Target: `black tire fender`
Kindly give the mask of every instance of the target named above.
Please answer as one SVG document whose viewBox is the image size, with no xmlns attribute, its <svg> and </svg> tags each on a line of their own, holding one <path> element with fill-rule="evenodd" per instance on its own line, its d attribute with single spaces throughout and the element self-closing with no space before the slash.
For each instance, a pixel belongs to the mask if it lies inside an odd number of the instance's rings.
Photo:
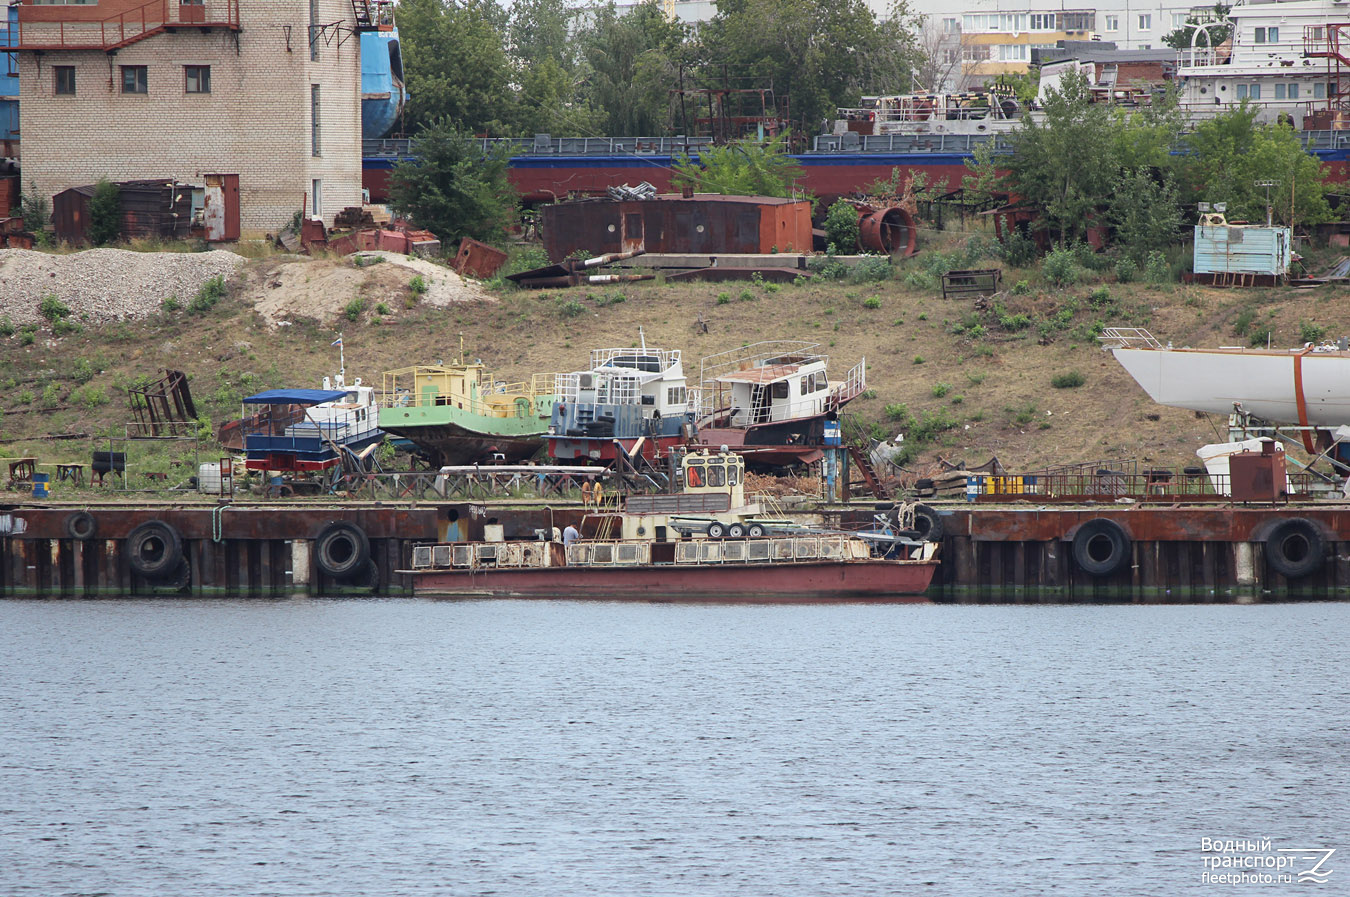
<svg viewBox="0 0 1350 897">
<path fill-rule="evenodd" d="M 1094 518 L 1079 526 L 1072 541 L 1072 552 L 1075 563 L 1085 572 L 1096 577 L 1108 576 L 1118 572 L 1129 564 L 1131 559 L 1131 540 L 1123 527 L 1114 521 L 1104 518 Z"/>
<path fill-rule="evenodd" d="M 342 580 L 349 579 L 361 573 L 370 557 L 369 539 L 363 529 L 355 524 L 342 521 L 328 523 L 319 533 L 314 544 L 315 563 L 319 570 L 331 578 Z"/>
<path fill-rule="evenodd" d="M 90 512 L 81 510 L 67 516 L 64 525 L 65 531 L 69 537 L 78 541 L 87 541 L 93 538 L 97 532 L 97 520 Z"/>
<path fill-rule="evenodd" d="M 1266 560 L 1272 569 L 1289 579 L 1302 578 L 1320 569 L 1325 561 L 1326 542 L 1321 532 L 1313 522 L 1305 518 L 1290 518 L 1279 521 L 1266 536 Z"/>
<path fill-rule="evenodd" d="M 914 529 L 921 541 L 934 542 L 940 542 L 944 534 L 944 526 L 942 518 L 935 509 L 923 504 L 916 504 L 913 511 L 914 519 Z"/>
<path fill-rule="evenodd" d="M 148 579 L 160 579 L 177 572 L 179 564 L 183 557 L 181 536 L 173 526 L 159 520 L 152 520 L 141 524 L 133 529 L 126 539 L 125 548 L 131 570 Z"/>
</svg>

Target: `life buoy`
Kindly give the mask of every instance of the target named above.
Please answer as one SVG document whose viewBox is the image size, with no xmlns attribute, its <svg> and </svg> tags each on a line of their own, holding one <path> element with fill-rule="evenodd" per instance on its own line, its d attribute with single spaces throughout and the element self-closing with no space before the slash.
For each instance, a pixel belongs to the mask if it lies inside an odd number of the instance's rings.
<svg viewBox="0 0 1350 897">
<path fill-rule="evenodd" d="M 1289 579 L 1304 577 L 1321 568 L 1325 559 L 1325 540 L 1315 524 L 1305 518 L 1288 518 L 1280 521 L 1271 529 L 1266 539 L 1266 556 L 1268 564 L 1274 570 Z"/>
<path fill-rule="evenodd" d="M 64 526 L 68 536 L 78 541 L 87 541 L 93 538 L 97 531 L 97 522 L 93 515 L 87 511 L 76 511 L 66 518 Z"/>
<path fill-rule="evenodd" d="M 336 521 L 325 526 L 315 540 L 315 552 L 316 564 L 320 571 L 331 578 L 343 580 L 349 579 L 361 572 L 370 556 L 369 538 L 359 526 L 348 522 Z"/>
<path fill-rule="evenodd" d="M 1079 526 L 1072 543 L 1073 558 L 1080 569 L 1093 576 L 1109 576 L 1121 570 L 1129 563 L 1131 554 L 1131 540 L 1121 525 L 1109 519 L 1095 518 Z"/>
<path fill-rule="evenodd" d="M 174 527 L 162 521 L 152 520 L 141 524 L 132 530 L 125 542 L 129 565 L 134 572 L 148 579 L 161 579 L 177 571 L 182 555 L 182 544 L 180 535 Z"/>
<path fill-rule="evenodd" d="M 915 504 L 913 513 L 914 519 L 913 523 L 914 529 L 921 541 L 932 542 L 940 542 L 944 534 L 944 525 L 941 517 L 935 509 L 923 504 Z"/>
</svg>

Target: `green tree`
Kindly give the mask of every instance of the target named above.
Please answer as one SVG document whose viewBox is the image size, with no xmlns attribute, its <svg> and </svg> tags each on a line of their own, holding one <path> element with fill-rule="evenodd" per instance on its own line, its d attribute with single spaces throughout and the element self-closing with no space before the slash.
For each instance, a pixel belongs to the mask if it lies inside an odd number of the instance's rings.
<svg viewBox="0 0 1350 897">
<path fill-rule="evenodd" d="M 833 245 L 836 252 L 847 254 L 857 251 L 859 236 L 859 216 L 857 208 L 844 199 L 840 199 L 829 208 L 824 227 L 828 244 Z"/>
<path fill-rule="evenodd" d="M 1203 23 L 1212 23 L 1206 31 L 1210 40 L 1208 46 L 1215 47 L 1228 40 L 1231 35 L 1231 26 L 1226 19 L 1232 6 L 1217 2 L 1209 13 L 1202 16 L 1188 16 L 1184 26 L 1167 33 L 1162 39 L 1164 44 L 1174 49 L 1181 50 L 1190 49 L 1195 30 L 1191 26 Z M 1206 47 L 1204 37 L 1195 37 L 1197 47 Z"/>
<path fill-rule="evenodd" d="M 823 119 L 833 118 L 836 107 L 857 105 L 863 93 L 899 93 L 911 89 L 912 74 L 923 60 L 906 3 L 894 3 L 885 19 L 879 20 L 864 0 L 719 0 L 717 15 L 700 29 L 699 36 L 704 61 L 727 70 L 757 87 L 768 87 L 791 96 L 793 117 L 814 126 Z"/>
<path fill-rule="evenodd" d="M 730 195 L 754 195 L 780 197 L 804 195 L 794 187 L 805 171 L 786 152 L 786 139 L 781 136 L 763 143 L 750 140 L 732 142 L 726 145 L 701 148 L 697 162 L 683 155 L 675 159 L 673 182 L 677 189 L 689 186 L 697 192 Z"/>
<path fill-rule="evenodd" d="M 116 184 L 106 179 L 100 179 L 95 186 L 94 191 L 89 201 L 89 239 L 94 245 L 103 246 L 116 241 L 120 233 L 121 224 L 120 189 Z"/>
<path fill-rule="evenodd" d="M 415 160 L 396 164 L 389 179 L 390 204 L 396 212 L 408 215 L 418 226 L 432 230 L 446 245 L 466 236 L 481 240 L 498 240 L 516 217 L 517 196 L 507 179 L 507 153 L 498 150 L 484 155 L 478 143 L 444 117 L 423 129 L 413 140 L 411 150 Z"/>
<path fill-rule="evenodd" d="M 399 21 L 409 98 L 405 118 L 413 132 L 445 117 L 473 133 L 503 133 L 511 130 L 514 97 L 511 88 L 513 70 L 505 50 L 500 9 L 490 0 L 469 0 L 463 4 L 437 0 L 403 0 L 399 5 Z"/>
<path fill-rule="evenodd" d="M 1142 262 L 1151 251 L 1162 251 L 1175 242 L 1182 220 L 1177 186 L 1171 178 L 1166 176 L 1160 178 L 1156 172 L 1141 169 L 1122 173 L 1117 180 L 1109 210 L 1110 221 L 1115 227 L 1118 240 L 1130 257 Z"/>
<path fill-rule="evenodd" d="M 1328 189 L 1322 164 L 1305 151 L 1296 133 L 1284 126 L 1256 123 L 1257 109 L 1245 101 L 1241 106 L 1233 107 L 1197 125 L 1186 141 L 1190 151 L 1185 160 L 1186 185 L 1193 200 L 1228 203 L 1228 219 L 1265 222 L 1268 196 L 1273 219 L 1279 224 L 1311 226 L 1328 221 L 1334 217 L 1326 198 Z"/>
<path fill-rule="evenodd" d="M 1112 112 L 1106 105 L 1093 103 L 1086 77 L 1078 74 L 1065 75 L 1057 89 L 1048 89 L 1042 122 L 1028 118 L 1007 137 L 1013 151 L 1006 158 L 1008 191 L 1042 210 L 1040 225 L 1053 233 L 1061 245 L 1081 239 L 1100 206 L 1108 200 L 1119 169 L 1113 154 Z"/>
<path fill-rule="evenodd" d="M 612 1 L 592 9 L 591 24 L 577 37 L 581 47 L 580 97 L 589 107 L 604 112 L 599 132 L 611 136 L 640 136 L 668 133 L 671 119 L 670 89 L 678 82 L 679 65 L 688 55 L 686 27 L 677 21 L 668 20 L 656 0 L 645 0 L 621 15 Z"/>
</svg>

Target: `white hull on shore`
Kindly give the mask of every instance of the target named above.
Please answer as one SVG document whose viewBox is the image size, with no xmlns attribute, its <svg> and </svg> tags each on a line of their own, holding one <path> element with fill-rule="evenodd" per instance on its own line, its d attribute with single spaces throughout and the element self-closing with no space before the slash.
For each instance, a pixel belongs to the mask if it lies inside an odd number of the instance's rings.
<svg viewBox="0 0 1350 897">
<path fill-rule="evenodd" d="M 1228 348 L 1210 350 L 1112 347 L 1113 355 L 1155 402 L 1170 406 L 1226 415 L 1238 410 L 1272 423 L 1333 428 L 1350 423 L 1350 351 L 1271 350 Z"/>
</svg>

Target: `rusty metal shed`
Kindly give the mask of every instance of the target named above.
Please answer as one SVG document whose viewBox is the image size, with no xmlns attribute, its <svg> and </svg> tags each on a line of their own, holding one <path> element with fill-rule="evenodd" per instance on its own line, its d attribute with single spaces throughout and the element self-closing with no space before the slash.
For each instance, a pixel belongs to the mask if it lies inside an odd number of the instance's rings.
<svg viewBox="0 0 1350 897">
<path fill-rule="evenodd" d="M 143 238 L 180 239 L 188 238 L 192 215 L 192 186 L 169 179 L 118 182 L 121 219 L 119 231 L 122 239 Z M 72 244 L 87 243 L 90 225 L 89 204 L 96 185 L 85 185 L 67 189 L 54 196 L 52 218 L 57 239 Z"/>
<path fill-rule="evenodd" d="M 586 200 L 546 206 L 541 210 L 541 228 L 548 259 L 556 264 L 577 251 L 595 255 L 644 249 L 650 253 L 736 253 L 811 252 L 811 203 L 787 198 L 699 194 L 689 197 L 673 194 L 646 200 Z"/>
</svg>

